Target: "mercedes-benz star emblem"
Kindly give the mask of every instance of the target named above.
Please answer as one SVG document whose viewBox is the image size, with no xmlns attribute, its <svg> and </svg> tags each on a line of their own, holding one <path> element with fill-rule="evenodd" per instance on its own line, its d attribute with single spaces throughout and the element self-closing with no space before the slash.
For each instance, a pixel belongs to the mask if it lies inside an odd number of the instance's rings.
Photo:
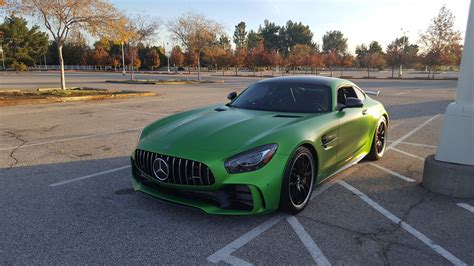
<svg viewBox="0 0 474 266">
<path fill-rule="evenodd" d="M 163 181 L 167 179 L 169 175 L 169 167 L 166 161 L 160 158 L 156 158 L 153 162 L 153 172 L 155 177 L 159 180 Z"/>
</svg>

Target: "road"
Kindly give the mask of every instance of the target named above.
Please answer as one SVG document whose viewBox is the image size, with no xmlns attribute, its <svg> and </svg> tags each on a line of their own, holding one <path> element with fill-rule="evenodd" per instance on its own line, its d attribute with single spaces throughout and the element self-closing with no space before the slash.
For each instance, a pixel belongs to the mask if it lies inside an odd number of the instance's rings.
<svg viewBox="0 0 474 266">
<path fill-rule="evenodd" d="M 314 196 L 308 207 L 295 217 L 279 213 L 249 217 L 232 217 L 208 215 L 197 209 L 172 204 L 132 191 L 129 159 L 141 128 L 155 120 L 174 113 L 219 102 L 226 102 L 226 95 L 233 90 L 241 91 L 257 78 L 230 78 L 224 84 L 145 86 L 159 94 L 155 97 L 59 104 L 0 107 L 0 264 L 178 264 L 246 264 L 380 264 L 421 265 L 474 264 L 474 214 L 471 210 L 474 200 L 451 198 L 430 193 L 421 186 L 423 161 L 426 156 L 435 153 L 444 111 L 448 103 L 453 101 L 456 81 L 418 81 L 360 80 L 356 82 L 363 88 L 382 90 L 378 98 L 387 108 L 391 117 L 389 133 L 390 147 L 383 159 L 375 163 L 364 161 L 340 173 L 314 191 Z M 28 75 L 9 80 L 1 85 L 32 84 L 34 78 Z M 100 84 L 102 77 L 95 80 L 86 75 L 69 82 Z"/>
</svg>

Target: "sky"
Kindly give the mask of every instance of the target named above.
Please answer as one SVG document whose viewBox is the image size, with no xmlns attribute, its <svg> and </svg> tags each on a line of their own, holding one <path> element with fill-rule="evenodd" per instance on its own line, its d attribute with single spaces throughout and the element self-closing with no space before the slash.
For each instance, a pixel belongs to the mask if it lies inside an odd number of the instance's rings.
<svg viewBox="0 0 474 266">
<path fill-rule="evenodd" d="M 453 12 L 456 17 L 455 27 L 464 33 L 466 27 L 470 0 L 311 0 L 170 0 L 166 1 L 146 0 L 109 0 L 128 15 L 146 15 L 159 18 L 165 25 L 168 20 L 179 16 L 189 11 L 197 12 L 224 25 L 228 36 L 233 35 L 235 25 L 243 20 L 247 25 L 247 30 L 257 30 L 259 25 L 266 19 L 279 25 L 285 25 L 286 21 L 290 20 L 308 25 L 314 34 L 313 41 L 321 45 L 323 35 L 329 30 L 339 30 L 348 38 L 349 48 L 354 53 L 355 46 L 363 43 L 367 44 L 376 39 L 384 48 L 396 37 L 404 36 L 401 30 L 405 31 L 411 43 L 416 43 L 419 38 L 419 34 L 427 28 L 432 18 L 437 15 L 440 8 L 444 5 Z M 165 27 L 163 26 L 157 38 L 157 44 L 167 43 L 174 44 Z"/>
</svg>

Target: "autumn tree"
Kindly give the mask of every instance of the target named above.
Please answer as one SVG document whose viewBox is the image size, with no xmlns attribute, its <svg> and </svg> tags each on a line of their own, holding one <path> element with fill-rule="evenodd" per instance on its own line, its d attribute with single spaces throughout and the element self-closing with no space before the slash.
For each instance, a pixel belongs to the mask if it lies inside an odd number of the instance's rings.
<svg viewBox="0 0 474 266">
<path fill-rule="evenodd" d="M 283 59 L 279 52 L 280 51 L 272 51 L 271 53 L 270 51 L 269 58 L 270 65 L 272 68 L 272 76 L 274 76 L 275 72 L 275 68 L 277 68 L 277 69 L 281 66 Z"/>
<path fill-rule="evenodd" d="M 246 47 L 242 47 L 240 48 L 236 48 L 234 52 L 234 58 L 235 74 L 237 77 L 238 73 L 238 68 L 244 66 L 246 62 L 246 58 L 248 51 Z"/>
<path fill-rule="evenodd" d="M 182 16 L 169 21 L 167 25 L 174 38 L 182 44 L 190 52 L 195 53 L 197 57 L 198 79 L 201 82 L 200 67 L 200 59 L 201 55 L 206 48 L 213 45 L 215 43 L 217 36 L 223 34 L 223 26 L 215 21 L 202 15 L 190 12 Z"/>
<path fill-rule="evenodd" d="M 175 73 L 176 71 L 176 67 L 180 67 L 183 66 L 184 62 L 184 54 L 182 51 L 180 46 L 174 46 L 171 52 L 171 63 L 174 65 L 175 69 Z"/>
<path fill-rule="evenodd" d="M 287 58 L 288 65 L 293 68 L 293 73 L 295 73 L 295 69 L 300 66 L 307 67 L 311 66 L 310 57 L 312 50 L 311 46 L 302 44 L 297 44 L 290 50 L 288 55 Z"/>
<path fill-rule="evenodd" d="M 339 56 L 337 65 L 340 66 L 341 73 L 340 75 L 342 78 L 343 74 L 344 68 L 352 66 L 352 65 L 354 61 L 354 56 L 347 52 Z"/>
<path fill-rule="evenodd" d="M 270 65 L 270 56 L 263 43 L 264 42 L 260 42 L 257 46 L 249 50 L 245 60 L 247 65 L 252 67 L 255 76 L 255 72 L 265 67 Z"/>
<path fill-rule="evenodd" d="M 356 49 L 357 59 L 361 68 L 367 68 L 368 77 L 370 78 L 370 70 L 374 68 L 378 68 L 382 67 L 385 63 L 382 48 L 378 42 L 372 41 L 368 47 L 364 44 L 357 46 Z"/>
<path fill-rule="evenodd" d="M 63 47 L 71 30 L 78 30 L 85 31 L 93 35 L 97 35 L 106 34 L 115 23 L 123 18 L 122 14 L 110 3 L 104 0 L 84 0 L 80 1 L 60 0 L 17 0 L 16 11 L 34 17 L 43 23 L 57 44 L 59 58 L 59 62 L 61 69 L 61 88 L 66 89 L 64 70 Z"/>
<path fill-rule="evenodd" d="M 404 36 L 403 37 L 397 38 L 388 45 L 386 49 L 385 58 L 386 64 L 390 67 L 392 72 L 391 77 L 394 78 L 394 73 L 396 68 L 400 68 L 401 65 L 410 66 L 416 62 L 417 58 L 418 50 L 419 50 L 418 45 L 414 44 L 410 44 L 408 37 Z"/>
<path fill-rule="evenodd" d="M 336 65 L 337 65 L 338 61 L 338 55 L 334 52 L 330 50 L 329 49 L 327 53 L 326 51 L 323 55 L 323 62 L 325 67 L 330 69 L 330 75 L 332 78 L 333 74 L 333 70 Z"/>
<path fill-rule="evenodd" d="M 420 43 L 422 44 L 423 54 L 423 60 L 424 62 L 432 73 L 432 79 L 434 77 L 437 66 L 452 64 L 456 61 L 456 53 L 454 47 L 460 47 L 461 35 L 460 31 L 454 28 L 455 16 L 452 11 L 443 6 L 439 11 L 438 15 L 432 19 L 431 23 L 426 31 L 420 35 Z"/>
<path fill-rule="evenodd" d="M 245 22 L 241 22 L 235 26 L 235 29 L 233 37 L 233 41 L 236 46 L 237 49 L 240 49 L 245 47 L 246 46 L 247 36 L 246 28 L 246 24 Z"/>
<path fill-rule="evenodd" d="M 189 75 L 191 72 L 191 67 L 195 67 L 198 63 L 198 56 L 196 53 L 188 51 L 187 50 L 184 54 L 184 65 L 188 67 Z"/>
</svg>

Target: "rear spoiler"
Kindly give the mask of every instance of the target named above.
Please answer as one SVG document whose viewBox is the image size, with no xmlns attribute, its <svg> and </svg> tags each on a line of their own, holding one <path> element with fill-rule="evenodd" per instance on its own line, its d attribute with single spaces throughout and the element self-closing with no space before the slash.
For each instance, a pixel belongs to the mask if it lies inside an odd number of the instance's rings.
<svg viewBox="0 0 474 266">
<path fill-rule="evenodd" d="M 369 95 L 379 96 L 380 92 L 380 90 L 376 91 L 366 90 L 364 90 L 365 93 Z"/>
</svg>

